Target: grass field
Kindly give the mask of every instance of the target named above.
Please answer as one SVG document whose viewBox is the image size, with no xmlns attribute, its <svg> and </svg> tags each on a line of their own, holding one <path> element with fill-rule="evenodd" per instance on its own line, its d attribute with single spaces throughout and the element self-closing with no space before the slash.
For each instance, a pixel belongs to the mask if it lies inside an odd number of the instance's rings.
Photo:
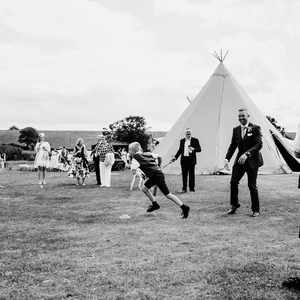
<svg viewBox="0 0 300 300">
<path fill-rule="evenodd" d="M 49 173 L 46 189 L 41 190 L 36 183 L 36 174 L 32 172 L 18 172 L 13 170 L 0 172 L 0 201 L 0 299 L 223 299 L 300 299 L 299 293 L 281 288 L 282 281 L 290 276 L 300 275 L 300 242 L 298 235 L 300 192 L 297 188 L 298 175 L 259 176 L 262 213 L 260 218 L 251 218 L 249 209 L 250 201 L 245 181 L 241 183 L 240 191 L 242 207 L 234 217 L 223 215 L 228 207 L 229 190 L 228 185 L 230 177 L 226 176 L 197 176 L 198 191 L 192 194 L 187 194 L 181 197 L 191 208 L 190 218 L 186 220 L 179 219 L 179 210 L 171 203 L 158 195 L 158 199 L 162 207 L 158 212 L 151 214 L 144 213 L 148 204 L 140 191 L 128 192 L 130 173 L 113 173 L 113 189 L 99 189 L 94 183 L 94 177 L 89 178 L 85 187 L 76 187 L 72 179 L 61 173 Z M 172 190 L 181 190 L 180 177 L 168 175 L 167 180 Z M 122 214 L 128 214 L 131 219 L 119 219 Z"/>
</svg>

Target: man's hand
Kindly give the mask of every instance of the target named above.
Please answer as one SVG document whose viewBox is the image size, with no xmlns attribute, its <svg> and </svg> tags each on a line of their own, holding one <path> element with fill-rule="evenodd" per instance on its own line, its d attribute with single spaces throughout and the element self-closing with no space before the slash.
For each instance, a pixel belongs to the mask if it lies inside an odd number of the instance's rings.
<svg viewBox="0 0 300 300">
<path fill-rule="evenodd" d="M 248 157 L 246 154 L 242 154 L 244 155 L 241 155 L 238 161 L 238 162 L 240 165 L 244 165 Z"/>
<path fill-rule="evenodd" d="M 191 152 L 195 150 L 195 148 L 191 146 L 188 146 L 188 147 Z"/>
<path fill-rule="evenodd" d="M 226 158 L 224 161 L 224 169 L 229 170 L 230 169 L 229 166 L 229 162 Z"/>
</svg>

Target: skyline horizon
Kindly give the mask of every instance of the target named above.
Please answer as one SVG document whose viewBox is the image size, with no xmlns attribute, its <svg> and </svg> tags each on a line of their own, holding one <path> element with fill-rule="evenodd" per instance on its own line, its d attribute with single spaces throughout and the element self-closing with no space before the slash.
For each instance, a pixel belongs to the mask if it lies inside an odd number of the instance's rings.
<svg viewBox="0 0 300 300">
<path fill-rule="evenodd" d="M 0 6 L 0 49 L 0 75 L 2 79 L 0 83 L 1 111 L 0 128 L 10 127 L 11 120 L 20 120 L 19 127 L 34 124 L 38 128 L 84 130 L 96 130 L 129 114 L 145 116 L 148 124 L 156 130 L 169 130 L 179 117 L 188 104 L 186 97 L 195 98 L 219 62 L 211 55 L 215 50 L 224 49 L 224 53 L 229 50 L 225 65 L 263 114 L 272 116 L 288 130 L 295 130 L 300 120 L 300 88 L 297 81 L 300 65 L 298 57 L 300 34 L 298 23 L 300 3 L 296 1 L 272 0 L 246 2 L 237 1 L 153 0 L 75 0 L 44 0 L 2 0 Z"/>
</svg>

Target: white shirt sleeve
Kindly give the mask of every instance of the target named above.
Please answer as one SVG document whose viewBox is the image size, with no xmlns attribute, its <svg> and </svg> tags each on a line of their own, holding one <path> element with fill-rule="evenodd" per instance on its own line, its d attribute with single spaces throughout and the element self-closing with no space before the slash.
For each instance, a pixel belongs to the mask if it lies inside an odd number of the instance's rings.
<svg viewBox="0 0 300 300">
<path fill-rule="evenodd" d="M 152 153 L 151 154 L 154 159 L 156 159 L 160 156 L 158 154 Z"/>
</svg>

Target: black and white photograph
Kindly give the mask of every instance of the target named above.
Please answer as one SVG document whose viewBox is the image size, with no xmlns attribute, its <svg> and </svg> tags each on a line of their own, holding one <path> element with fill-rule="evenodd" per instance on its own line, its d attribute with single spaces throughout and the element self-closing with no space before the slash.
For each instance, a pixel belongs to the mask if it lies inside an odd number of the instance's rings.
<svg viewBox="0 0 300 300">
<path fill-rule="evenodd" d="M 89 300 L 300 300 L 300 0 L 0 0 L 0 300 L 60 300 L 64 299 Z"/>
</svg>

